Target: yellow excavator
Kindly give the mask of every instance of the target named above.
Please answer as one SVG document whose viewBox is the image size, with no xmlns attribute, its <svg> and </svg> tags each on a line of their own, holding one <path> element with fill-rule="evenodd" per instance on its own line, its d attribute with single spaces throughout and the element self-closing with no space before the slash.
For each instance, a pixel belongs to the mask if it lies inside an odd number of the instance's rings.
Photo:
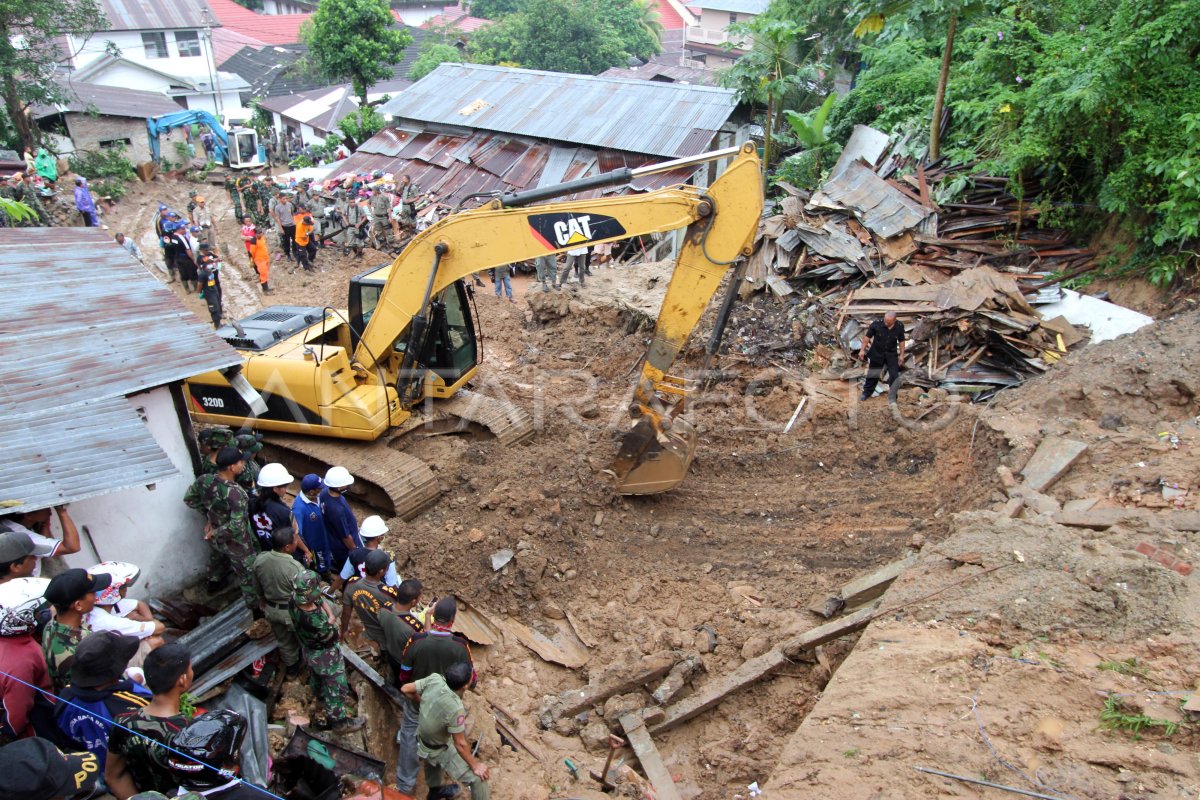
<svg viewBox="0 0 1200 800">
<path fill-rule="evenodd" d="M 481 207 L 451 215 L 417 235 L 392 264 L 366 271 L 350 281 L 348 309 L 271 306 L 219 331 L 244 357 L 242 368 L 196 375 L 186 382 L 193 418 L 200 423 L 253 427 L 270 433 L 266 441 L 299 468 L 317 471 L 334 462 L 350 469 L 367 502 L 401 516 L 413 516 L 440 493 L 428 464 L 377 441 L 395 442 L 399 436 L 421 425 L 476 424 L 488 428 L 503 445 L 518 442 L 534 432 L 530 417 L 517 406 L 466 389 L 479 370 L 482 340 L 463 279 L 484 269 L 589 245 L 686 228 L 683 243 L 629 409 L 635 423 L 625 434 L 612 468 L 619 493 L 646 494 L 674 489 L 685 477 L 695 452 L 695 430 L 681 417 L 690 384 L 668 372 L 732 264 L 749 253 L 763 209 L 762 180 L 756 148 L 749 144 L 493 198 Z M 725 171 L 707 188 L 681 185 L 641 194 L 543 204 L 552 198 L 719 159 L 731 159 Z M 722 311 L 725 317 L 737 286 L 733 286 Z"/>
</svg>

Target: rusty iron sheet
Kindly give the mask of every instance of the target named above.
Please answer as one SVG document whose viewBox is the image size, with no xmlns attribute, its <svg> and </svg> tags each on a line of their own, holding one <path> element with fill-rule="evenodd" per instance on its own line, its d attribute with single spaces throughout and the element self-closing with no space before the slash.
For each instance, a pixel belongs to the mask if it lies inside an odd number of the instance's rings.
<svg viewBox="0 0 1200 800">
<path fill-rule="evenodd" d="M 821 192 L 836 202 L 852 210 L 861 223 L 879 236 L 889 238 L 916 227 L 930 214 L 930 210 L 922 206 L 888 184 L 859 160 L 847 164 L 842 174 L 826 182 L 821 188 Z"/>
</svg>

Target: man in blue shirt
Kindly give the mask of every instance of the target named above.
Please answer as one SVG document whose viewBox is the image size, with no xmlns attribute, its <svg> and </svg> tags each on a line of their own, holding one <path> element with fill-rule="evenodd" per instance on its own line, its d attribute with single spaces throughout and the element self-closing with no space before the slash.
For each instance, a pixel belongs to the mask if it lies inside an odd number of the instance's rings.
<svg viewBox="0 0 1200 800">
<path fill-rule="evenodd" d="M 300 492 L 296 497 L 292 507 L 292 515 L 298 532 L 313 556 L 312 569 L 327 578 L 334 569 L 329 534 L 320 501 L 322 496 L 323 483 L 320 477 L 314 474 L 308 474 L 302 479 Z"/>
<path fill-rule="evenodd" d="M 343 493 L 355 480 L 344 467 L 334 466 L 327 471 L 324 482 L 326 489 L 320 494 L 319 501 L 323 514 L 332 557 L 330 570 L 336 572 L 340 571 L 351 551 L 362 546 L 356 519 Z"/>
</svg>

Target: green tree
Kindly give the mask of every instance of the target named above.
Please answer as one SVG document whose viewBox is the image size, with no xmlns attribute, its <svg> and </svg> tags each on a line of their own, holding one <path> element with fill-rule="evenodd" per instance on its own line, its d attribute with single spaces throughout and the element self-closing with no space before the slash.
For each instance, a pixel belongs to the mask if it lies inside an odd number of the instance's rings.
<svg viewBox="0 0 1200 800">
<path fill-rule="evenodd" d="M 626 53 L 643 60 L 661 52 L 661 37 L 663 28 L 658 12 L 648 0 L 596 0 L 600 16 L 612 29 L 621 42 Z"/>
<path fill-rule="evenodd" d="M 337 126 L 343 136 L 342 140 L 351 152 L 355 151 L 359 146 L 384 128 L 386 124 L 382 115 L 372 106 L 367 105 L 360 108 L 340 121 Z"/>
<path fill-rule="evenodd" d="M 301 36 L 317 69 L 328 79 L 336 81 L 349 80 L 362 105 L 367 105 L 369 87 L 391 75 L 391 66 L 399 62 L 412 37 L 404 30 L 393 27 L 394 23 L 387 0 L 322 0 L 314 14 L 301 27 Z"/>
<path fill-rule="evenodd" d="M 468 8 L 471 15 L 492 20 L 498 20 L 509 15 L 521 12 L 526 0 L 470 0 Z"/>
<path fill-rule="evenodd" d="M 407 77 L 411 80 L 419 80 L 443 63 L 463 61 L 463 55 L 456 46 L 434 41 L 423 44 L 420 54 L 409 70 Z"/>
<path fill-rule="evenodd" d="M 23 146 L 35 146 L 39 134 L 29 118 L 28 109 L 35 104 L 52 105 L 65 99 L 65 90 L 56 80 L 55 68 L 67 54 L 60 50 L 61 37 L 70 36 L 78 42 L 88 39 L 97 31 L 107 28 L 108 22 L 95 0 L 0 0 L 0 88 L 8 118 Z M 113 45 L 108 42 L 108 49 L 115 52 Z"/>
<path fill-rule="evenodd" d="M 481 63 L 506 63 L 534 69 L 581 74 L 596 74 L 610 67 L 624 65 L 631 56 L 647 57 L 658 51 L 658 43 L 650 40 L 641 24 L 643 14 L 635 0 L 526 0 L 521 11 L 510 15 L 474 33 L 468 47 L 473 59 Z"/>
</svg>

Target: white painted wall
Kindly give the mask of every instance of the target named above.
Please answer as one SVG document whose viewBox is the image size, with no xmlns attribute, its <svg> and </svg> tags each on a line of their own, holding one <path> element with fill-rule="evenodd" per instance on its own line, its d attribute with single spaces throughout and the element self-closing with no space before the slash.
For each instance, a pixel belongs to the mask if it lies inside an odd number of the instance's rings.
<svg viewBox="0 0 1200 800">
<path fill-rule="evenodd" d="M 122 57 L 174 75 L 207 79 L 211 63 L 208 57 L 209 45 L 201 30 L 189 31 L 199 35 L 201 51 L 199 56 L 180 57 L 176 38 L 177 31 L 162 31 L 166 39 L 168 58 L 150 58 L 146 56 L 141 31 L 101 31 L 86 40 L 76 39 L 72 41 L 72 53 L 76 53 L 72 63 L 76 69 L 81 69 L 106 54 L 106 43 L 110 41 L 118 47 Z"/>
<path fill-rule="evenodd" d="M 148 429 L 181 474 L 162 480 L 151 489 L 139 487 L 72 503 L 70 507 L 71 515 L 81 532 L 81 552 L 67 557 L 65 561 L 69 567 L 87 568 L 102 560 L 128 561 L 141 567 L 141 578 L 130 595 L 138 597 L 174 595 L 204 574 L 208 561 L 208 547 L 203 540 L 204 518 L 183 504 L 182 497 L 194 479 L 192 461 L 171 394 L 175 389 L 161 387 L 129 398 L 131 406 L 144 409 Z M 81 531 L 86 524 L 100 553 L 98 558 Z M 52 517 L 55 535 L 61 537 L 56 518 Z"/>
</svg>

